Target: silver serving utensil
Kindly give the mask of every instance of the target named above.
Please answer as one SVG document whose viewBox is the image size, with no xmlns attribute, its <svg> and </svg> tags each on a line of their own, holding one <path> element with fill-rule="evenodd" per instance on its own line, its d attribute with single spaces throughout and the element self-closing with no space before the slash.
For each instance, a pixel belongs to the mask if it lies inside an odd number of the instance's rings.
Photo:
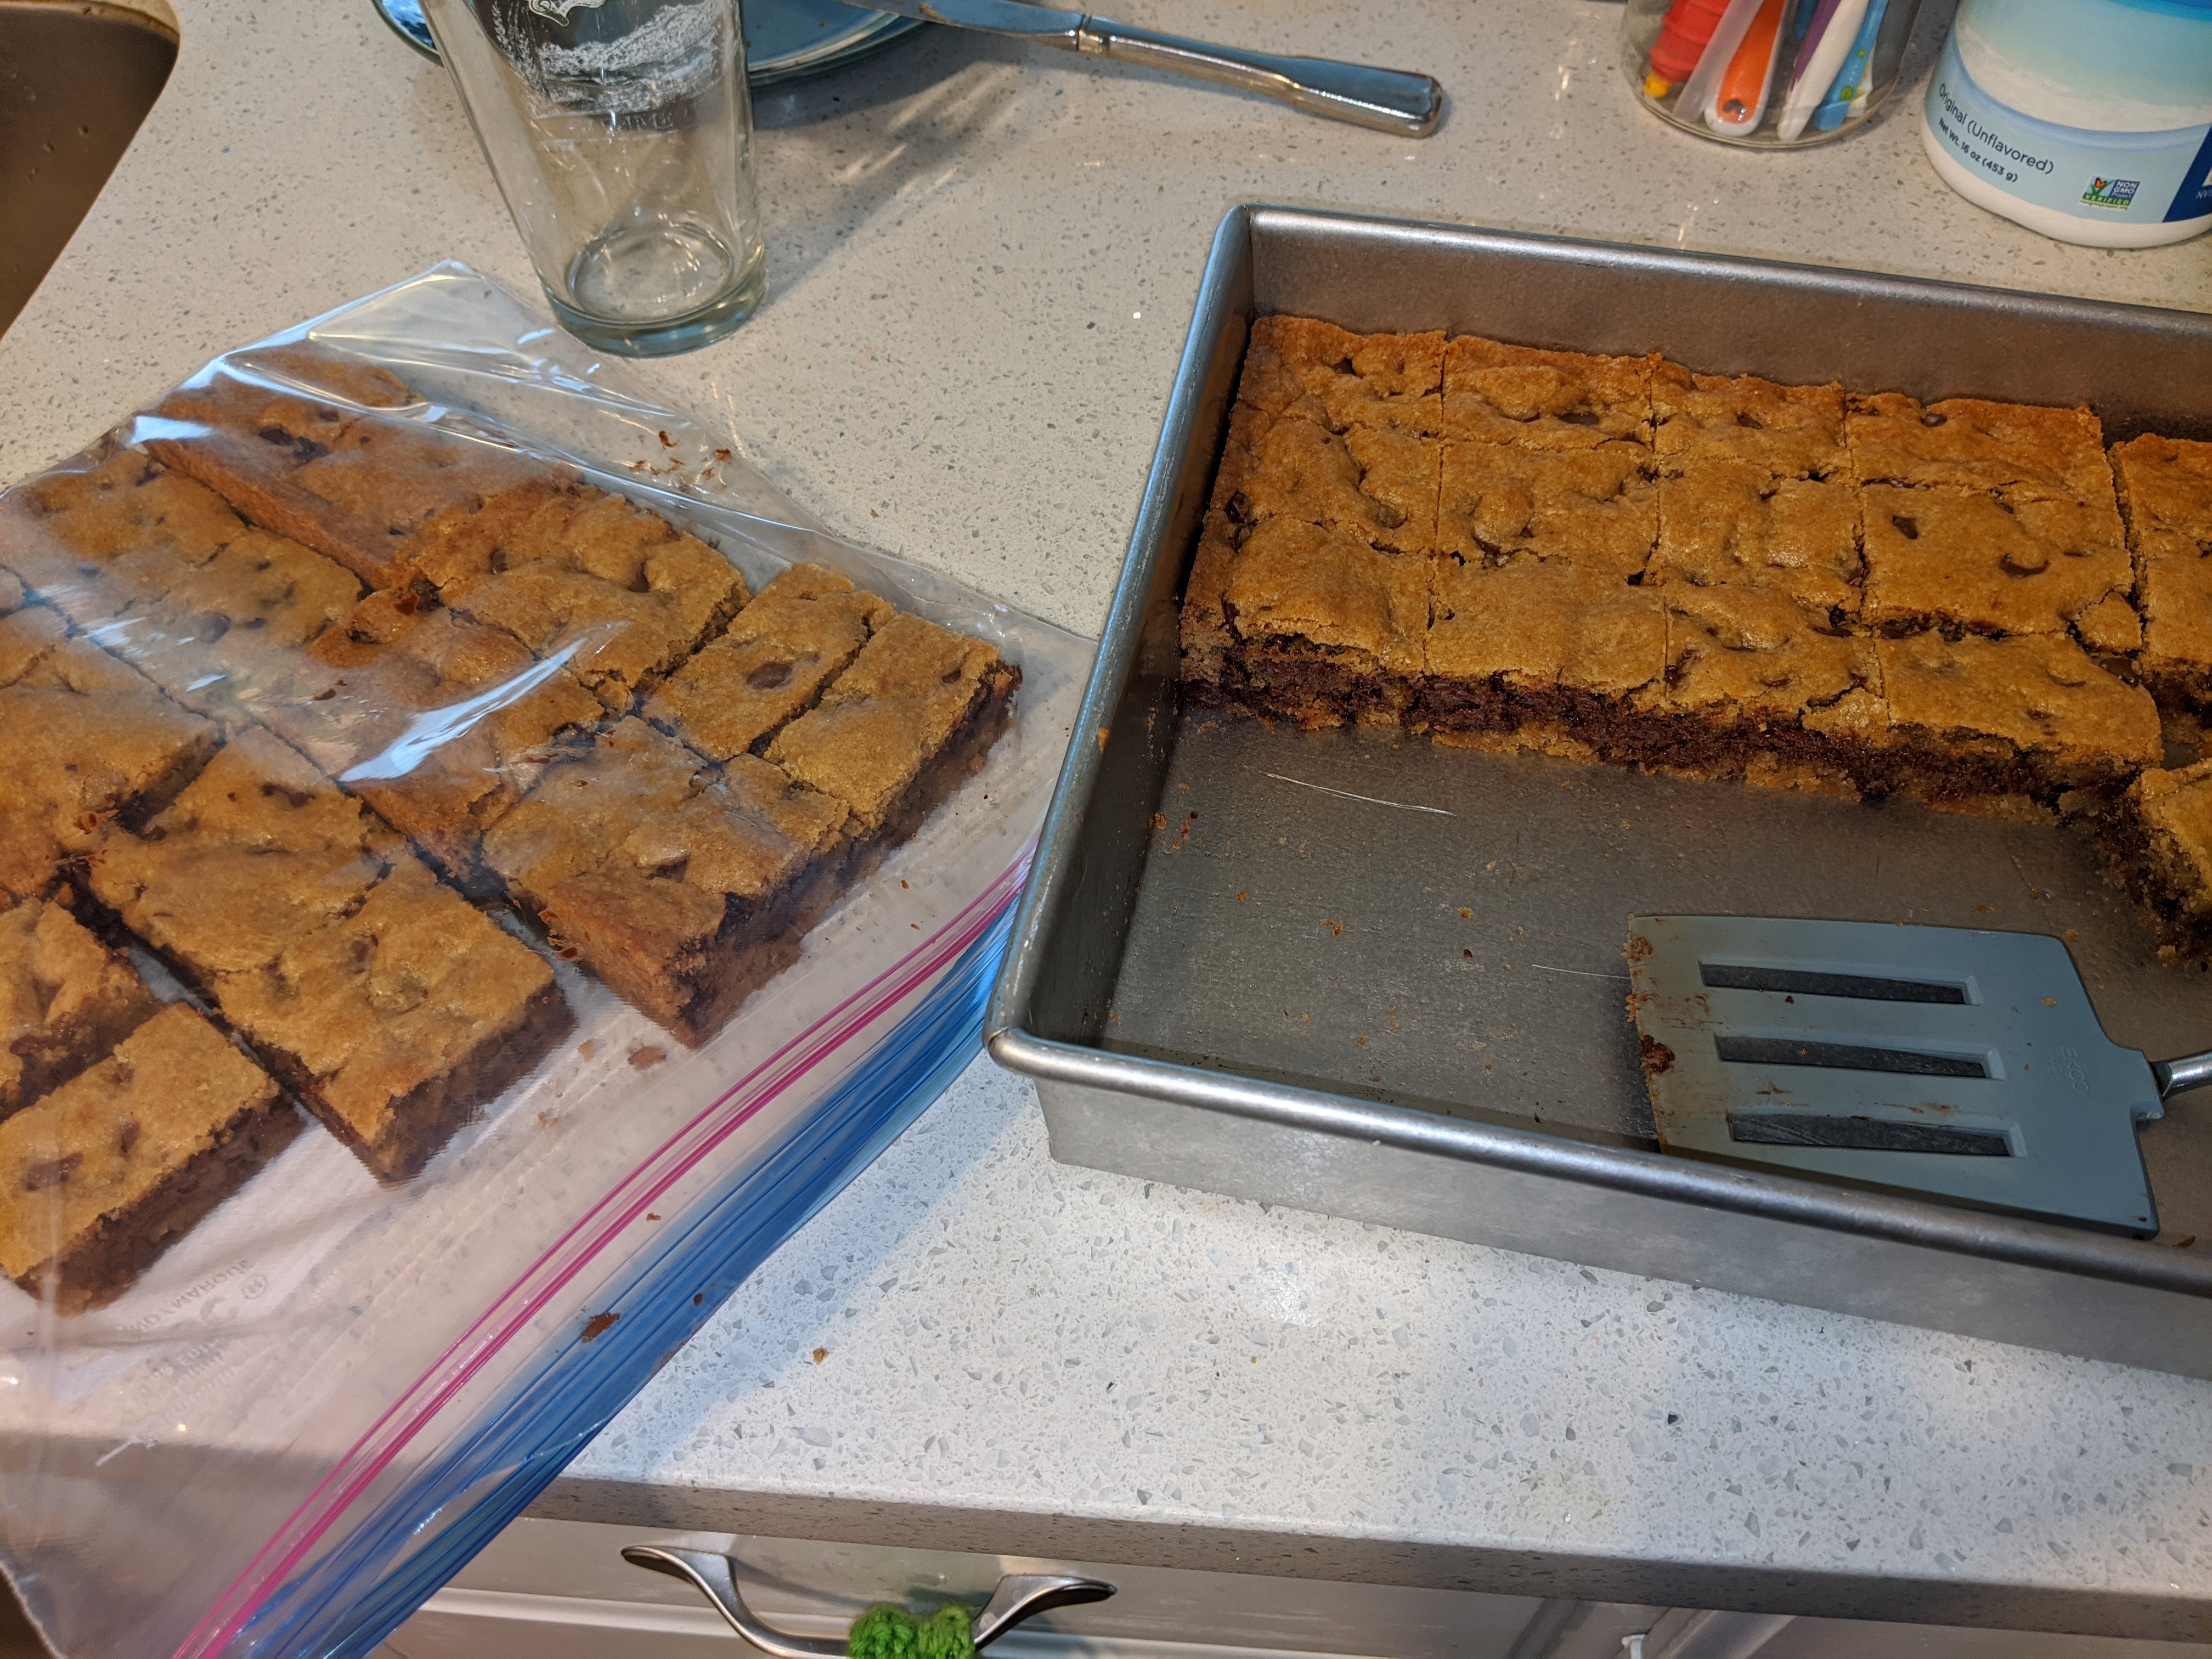
<svg viewBox="0 0 2212 1659">
<path fill-rule="evenodd" d="M 1678 916 L 1635 919 L 1628 941 L 1634 1014 L 1657 1136 L 1664 1148 L 1923 1194 L 2064 1223 L 2148 1237 L 2159 1225 L 2134 1126 L 2161 1116 L 2166 1097 L 2212 1081 L 2212 1053 L 2154 1063 L 2106 1037 L 2065 944 L 2048 935 L 1845 921 Z"/>
<path fill-rule="evenodd" d="M 1316 115 L 1417 137 L 1434 132 L 1443 110 L 1443 89 L 1436 79 L 1425 74 L 1370 67 L 1328 59 L 1249 52 L 1128 26 L 1086 14 L 1023 3 L 1023 0 L 860 0 L 872 9 L 932 22 L 1022 38 L 1059 49 L 1139 64 L 1257 93 Z"/>
<path fill-rule="evenodd" d="M 841 1659 L 847 1648 L 844 1640 L 805 1638 L 785 1635 L 765 1624 L 746 1607 L 736 1582 L 732 1559 L 719 1553 L 654 1545 L 624 1547 L 622 1556 L 631 1564 L 684 1579 L 701 1589 L 739 1637 L 775 1659 Z M 1115 1594 L 1115 1587 L 1099 1580 L 1044 1575 L 1009 1575 L 1001 1578 L 993 1596 L 976 1617 L 971 1630 L 974 1644 L 980 1650 L 1026 1620 L 1051 1608 L 1103 1601 Z"/>
</svg>

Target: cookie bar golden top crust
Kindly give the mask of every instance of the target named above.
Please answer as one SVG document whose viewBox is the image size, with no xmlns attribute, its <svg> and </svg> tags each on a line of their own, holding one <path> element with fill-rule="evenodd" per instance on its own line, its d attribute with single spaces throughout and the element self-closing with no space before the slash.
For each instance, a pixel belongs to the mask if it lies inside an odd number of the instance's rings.
<svg viewBox="0 0 2212 1659">
<path fill-rule="evenodd" d="M 1644 577 L 1647 583 L 1741 586 L 1778 589 L 1808 605 L 1855 617 L 1860 607 L 1859 494 L 1849 483 L 1779 477 L 1752 461 L 1686 457 L 1680 471 L 1662 473 L 1657 485 L 1658 544 Z"/>
<path fill-rule="evenodd" d="M 483 858 L 529 905 L 543 910 L 556 883 L 602 865 L 631 831 L 677 809 L 696 793 L 707 767 L 699 756 L 640 719 L 624 719 L 598 737 L 587 751 L 550 767 L 528 794 L 484 836 Z"/>
<path fill-rule="evenodd" d="M 1437 565 L 1433 619 L 1426 632 L 1427 672 L 1438 680 L 1477 681 L 1495 678 L 1522 692 L 1559 690 L 1620 697 L 1658 683 L 1666 672 L 1667 625 L 1656 592 L 1628 586 L 1595 588 L 1571 567 L 1550 562 L 1522 560 L 1494 568 L 1443 560 Z"/>
<path fill-rule="evenodd" d="M 1879 668 L 1871 641 L 1836 632 L 1825 609 L 1809 610 L 1783 591 L 1751 587 L 1698 587 L 1677 584 L 1659 591 L 1667 617 L 1667 670 L 1664 678 L 1638 696 L 1637 706 L 1654 712 L 1694 714 L 1719 720 L 1793 719 L 1834 705 L 1849 693 L 1879 690 Z"/>
<path fill-rule="evenodd" d="M 417 402 L 415 392 L 390 373 L 369 362 L 307 340 L 232 353 L 229 361 L 238 371 L 268 380 L 274 386 L 295 386 L 307 394 L 337 398 L 365 409 L 397 409 Z"/>
<path fill-rule="evenodd" d="M 2212 689 L 2212 558 L 2159 557 L 2144 562 L 2140 580 L 2144 640 L 2138 665 L 2154 682 L 2168 682 L 2200 697 Z"/>
<path fill-rule="evenodd" d="M 844 672 L 830 684 L 814 708 L 781 729 L 765 757 L 798 781 L 842 801 L 867 835 L 884 829 L 932 761 L 955 742 L 963 726 L 988 705 L 1009 695 L 1015 676 L 991 645 L 903 612 L 874 634 Z"/>
<path fill-rule="evenodd" d="M 1430 560 L 1380 551 L 1359 538 L 1285 518 L 1255 526 L 1231 559 L 1222 592 L 1222 611 L 1235 637 L 1249 648 L 1303 642 L 1346 659 L 1356 672 L 1414 675 L 1425 672 L 1423 641 L 1429 618 Z"/>
<path fill-rule="evenodd" d="M 1405 552 L 1427 551 L 1436 542 L 1440 448 L 1391 428 L 1357 428 L 1340 435 L 1312 421 L 1288 416 L 1267 422 L 1245 411 L 1234 421 L 1214 491 L 1218 511 L 1232 526 L 1245 526 L 1284 516 L 1362 538 L 1376 546 Z"/>
<path fill-rule="evenodd" d="M 725 760 L 746 752 L 809 708 L 831 678 L 843 670 L 872 635 L 897 613 L 887 602 L 823 567 L 801 563 L 781 573 L 735 616 L 726 630 L 680 666 L 647 701 L 644 715 L 710 757 Z"/>
<path fill-rule="evenodd" d="M 1657 537 L 1657 489 L 1644 471 L 1638 453 L 1624 447 L 1553 453 L 1506 444 L 1454 443 L 1443 447 L 1437 548 L 1468 562 L 1496 562 L 1522 556 L 1569 562 L 1589 576 L 1623 583 L 1644 570 Z"/>
<path fill-rule="evenodd" d="M 1957 625 L 1984 632 L 2061 633 L 2082 612 L 2112 597 L 2125 600 L 2134 583 L 2117 512 L 2109 503 L 2086 505 L 2062 500 L 2008 501 L 1990 494 L 1939 486 L 1912 489 L 1870 484 L 1863 490 L 1867 574 L 1863 618 L 1875 625 L 1903 622 Z"/>
<path fill-rule="evenodd" d="M 203 482 L 256 525 L 299 541 L 352 569 L 373 587 L 404 585 L 415 538 L 440 519 L 474 513 L 489 496 L 554 470 L 502 447 L 388 412 L 412 397 L 383 372 L 335 358 L 306 390 L 213 373 L 171 393 L 139 427 L 146 447 L 167 464 Z M 289 348 L 291 367 L 298 368 L 316 355 L 313 348 Z"/>
<path fill-rule="evenodd" d="M 2158 712 L 2148 693 L 2103 671 L 2066 636 L 2047 633 L 1994 640 L 1970 635 L 1954 642 L 1932 631 L 1875 641 L 1884 696 L 1892 733 L 1958 746 L 1995 738 L 2020 750 L 2051 757 L 2083 780 L 2115 779 L 2158 762 L 2162 751 Z"/>
<path fill-rule="evenodd" d="M 52 684 L 72 670 L 97 676 L 107 681 L 86 689 L 129 690 L 147 684 L 137 672 L 82 641 L 73 640 L 63 616 L 43 605 L 33 605 L 0 618 L 0 689 L 21 684 Z"/>
<path fill-rule="evenodd" d="M 19 1280 L 84 1240 L 102 1224 L 155 1195 L 165 1181 L 222 1143 L 245 1120 L 283 1109 L 276 1085 L 191 1008 L 174 1004 L 143 1023 L 105 1059 L 0 1126 L 0 1271 Z"/>
<path fill-rule="evenodd" d="M 684 659 L 748 598 L 741 576 L 718 552 L 627 500 L 588 488 L 561 489 L 540 497 L 532 486 L 427 545 L 416 566 L 447 605 L 507 631 L 540 655 L 567 654 L 570 670 L 612 708 L 625 708 L 633 694 Z"/>
<path fill-rule="evenodd" d="M 420 861 L 403 854 L 357 908 L 290 942 L 275 959 L 254 971 L 222 975 L 213 988 L 227 1018 L 258 1044 L 286 1056 L 279 1069 L 299 1068 L 320 1110 L 337 1118 L 355 1144 L 370 1149 L 372 1167 L 385 1175 L 401 1151 L 393 1146 L 392 1112 L 419 1091 L 485 1070 L 484 1055 L 533 1022 L 554 988 L 550 964 L 436 879 Z"/>
<path fill-rule="evenodd" d="M 264 967 L 295 939 L 354 910 L 398 850 L 392 836 L 286 744 L 265 732 L 248 732 L 227 744 L 176 799 L 137 836 L 116 829 L 105 835 L 87 867 L 93 894 L 148 944 L 197 975 L 210 976 Z"/>
<path fill-rule="evenodd" d="M 1313 419 L 1340 433 L 1360 428 L 1395 429 L 1413 436 L 1432 435 L 1439 429 L 1444 337 L 1442 332 L 1358 335 L 1314 319 L 1278 316 L 1255 320 L 1248 349 L 1239 399 L 1269 418 L 1288 416 Z"/>
<path fill-rule="evenodd" d="M 1849 476 L 1849 455 L 1844 436 L 1843 394 L 1839 386 L 1785 386 L 1752 376 L 1724 377 L 1698 374 L 1672 362 L 1661 362 L 1653 370 L 1652 386 L 1656 450 L 1664 471 L 1703 461 L 1728 461 L 1756 465 L 1778 478 L 1841 478 Z"/>
<path fill-rule="evenodd" d="M 49 901 L 33 899 L 0 913 L 0 1117 L 4 1117 L 99 1058 L 155 1012 L 157 1005 L 126 958 L 106 948 L 64 908 Z"/>
<path fill-rule="evenodd" d="M 154 562 L 157 569 L 202 564 L 247 527 L 216 494 L 135 451 L 119 448 L 87 469 L 58 472 L 18 485 L 0 499 L 0 562 L 63 608 L 73 609 L 78 592 L 114 568 L 119 575 L 140 562 Z"/>
<path fill-rule="evenodd" d="M 189 779 L 216 746 L 216 727 L 170 700 L 136 671 L 83 641 L 65 637 L 58 617 L 41 607 L 29 607 L 0 621 L 0 667 L 12 676 L 0 693 L 0 728 L 9 735 L 0 745 L 0 891 L 18 898 L 44 890 L 64 854 L 88 848 L 111 817 L 157 807 Z"/>
<path fill-rule="evenodd" d="M 696 793 L 667 813 L 643 821 L 610 848 L 605 866 L 687 883 L 705 891 L 757 903 L 781 888 L 811 863 L 832 854 L 843 842 L 850 816 L 841 800 L 795 785 L 781 769 L 747 754 L 734 757 Z"/>
<path fill-rule="evenodd" d="M 1443 381 L 1443 436 L 1457 441 L 1515 444 L 1547 450 L 1583 450 L 1617 441 L 1649 451 L 1652 436 L 1651 373 L 1657 358 L 1622 358 L 1537 349 L 1465 335 L 1450 341 L 1445 349 Z"/>
<path fill-rule="evenodd" d="M 2212 760 L 2174 770 L 2154 769 L 2144 771 L 2130 787 L 2125 804 L 2145 831 L 2151 872 L 2185 911 L 2198 916 L 2212 915 Z"/>
<path fill-rule="evenodd" d="M 292 695 L 263 713 L 269 724 L 413 838 L 459 879 L 472 880 L 479 836 L 515 803 L 555 755 L 585 744 L 601 709 L 598 700 L 563 668 L 538 660 L 513 636 L 434 605 L 420 604 L 409 590 L 374 592 L 311 647 L 292 677 Z"/>
<path fill-rule="evenodd" d="M 2112 471 L 2105 458 L 2100 424 L 2089 410 L 1956 398 L 1925 405 L 1900 392 L 1852 398 L 1845 422 L 1854 472 L 1864 483 L 1914 486 L 1946 485 L 1964 489 L 1996 491 L 2021 500 L 2069 500 L 2087 503 L 2110 501 L 2112 493 Z"/>
<path fill-rule="evenodd" d="M 2113 447 L 2110 453 L 2120 496 L 2138 557 L 2144 562 L 2167 557 L 2212 558 L 2212 445 L 2146 434 Z"/>
<path fill-rule="evenodd" d="M 1307 420 L 1279 420 L 1241 445 L 1236 430 L 1216 487 L 1231 525 L 1256 525 L 1272 518 L 1295 518 L 1360 538 L 1396 553 L 1424 553 L 1436 544 L 1436 495 L 1441 447 L 1387 427 L 1358 427 L 1341 436 Z"/>
</svg>

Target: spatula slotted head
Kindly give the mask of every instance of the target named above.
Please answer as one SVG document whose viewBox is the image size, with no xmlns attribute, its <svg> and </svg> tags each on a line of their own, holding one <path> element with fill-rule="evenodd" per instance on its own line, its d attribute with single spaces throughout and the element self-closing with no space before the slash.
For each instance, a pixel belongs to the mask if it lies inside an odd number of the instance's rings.
<svg viewBox="0 0 2212 1659">
<path fill-rule="evenodd" d="M 1638 917 L 1628 939 L 1634 1013 L 1658 1138 L 1665 1149 L 1927 1195 L 2046 1219 L 2148 1237 L 2158 1226 L 2134 1124 L 2162 1115 L 2148 1062 L 2106 1039 L 2065 945 L 2051 936 L 1924 927 L 1742 917 Z"/>
</svg>

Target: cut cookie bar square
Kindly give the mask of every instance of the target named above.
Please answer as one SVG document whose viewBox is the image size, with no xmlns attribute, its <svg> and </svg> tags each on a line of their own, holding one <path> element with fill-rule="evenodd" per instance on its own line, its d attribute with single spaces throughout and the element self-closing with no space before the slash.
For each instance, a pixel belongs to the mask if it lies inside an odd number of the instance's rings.
<svg viewBox="0 0 2212 1659">
<path fill-rule="evenodd" d="M 975 769 L 1008 722 L 1021 672 L 988 643 L 904 613 L 878 629 L 810 711 L 781 729 L 765 756 L 796 781 L 842 802 L 857 823 L 856 837 L 887 846 L 904 839 Z"/>
<path fill-rule="evenodd" d="M 295 668 L 289 696 L 264 711 L 269 724 L 412 839 L 467 890 L 485 885 L 477 855 L 483 834 L 520 799 L 551 758 L 588 743 L 602 705 L 566 668 L 538 659 L 510 635 L 416 598 L 411 589 L 374 592 L 310 647 Z"/>
<path fill-rule="evenodd" d="M 70 1316 L 104 1304 L 122 1293 L 169 1245 L 236 1190 L 293 1137 L 301 1123 L 271 1079 L 191 1008 L 175 1004 L 143 1023 L 107 1056 L 0 1126 L 0 1269 L 24 1290 Z"/>
<path fill-rule="evenodd" d="M 1657 486 L 1645 472 L 1645 458 L 1626 447 L 1559 453 L 1493 443 L 1453 443 L 1443 449 L 1437 546 L 1467 563 L 1495 563 L 1524 556 L 1565 562 L 1605 586 L 1623 583 L 1644 572 L 1658 536 Z"/>
<path fill-rule="evenodd" d="M 127 957 L 103 945 L 59 902 L 31 898 L 0 913 L 0 1119 L 3 1119 L 97 1060 L 155 1012 L 157 1005 Z"/>
<path fill-rule="evenodd" d="M 89 604 L 91 620 L 98 620 L 111 600 L 97 584 L 112 571 L 130 571 L 138 562 L 155 561 L 158 568 L 202 564 L 246 527 L 216 493 L 136 451 L 120 447 L 104 456 L 94 453 L 64 470 L 24 482 L 0 495 L 0 562 L 28 587 L 69 615 Z"/>
<path fill-rule="evenodd" d="M 1517 445 L 1551 451 L 1595 449 L 1602 445 L 1620 444 L 1649 452 L 1652 439 L 1651 374 L 1656 359 L 1610 357 L 1516 346 L 1469 335 L 1450 340 L 1445 350 L 1443 372 L 1443 435 L 1454 441 Z"/>
<path fill-rule="evenodd" d="M 1436 545 L 1441 446 L 1393 428 L 1356 428 L 1342 435 L 1311 421 L 1287 417 L 1267 423 L 1242 417 L 1234 424 L 1216 487 L 1217 512 L 1233 527 L 1243 527 L 1282 516 L 1358 537 L 1379 548 L 1399 552 L 1425 552 Z"/>
<path fill-rule="evenodd" d="M 223 975 L 259 969 L 276 960 L 288 944 L 352 912 L 403 852 L 397 837 L 287 745 L 266 732 L 242 733 L 218 752 L 168 806 L 137 833 L 117 826 L 106 832 L 86 866 L 92 896 L 179 971 L 210 987 Z"/>
<path fill-rule="evenodd" d="M 82 640 L 70 638 L 60 617 L 41 606 L 30 606 L 0 620 L 0 728 L 9 734 L 0 746 L 0 898 L 23 898 L 46 891 L 63 860 L 92 845 L 104 823 L 118 817 L 134 821 L 163 805 L 193 776 L 216 745 L 213 724 L 180 707 L 131 667 Z"/>
<path fill-rule="evenodd" d="M 2007 500 L 1983 492 L 1939 487 L 1906 489 L 1870 484 L 1863 490 L 1866 574 L 1862 618 L 1873 626 L 1946 624 L 1988 633 L 2061 633 L 2106 600 L 2126 601 L 2135 584 L 2117 513 L 2111 507 L 2056 500 Z M 2091 619 L 2091 632 L 2106 620 L 2101 614 Z"/>
<path fill-rule="evenodd" d="M 736 615 L 723 633 L 688 659 L 647 698 L 645 717 L 712 759 L 726 760 L 750 750 L 812 705 L 824 686 L 848 665 L 872 634 L 897 614 L 887 602 L 821 566 L 801 563 L 782 572 Z"/>
<path fill-rule="evenodd" d="M 1529 732 L 1540 738 L 1564 738 L 1601 753 L 1615 745 L 1630 696 L 1662 681 L 1666 672 L 1666 622 L 1656 593 L 1626 585 L 1596 590 L 1565 563 L 1529 559 L 1493 567 L 1443 560 L 1437 563 L 1431 622 L 1425 633 L 1425 676 L 1408 723 L 1447 734 L 1499 736 Z"/>
<path fill-rule="evenodd" d="M 2112 448 L 2110 456 L 2135 552 L 2142 563 L 2166 558 L 2212 558 L 2212 445 L 2146 434 Z"/>
<path fill-rule="evenodd" d="M 2146 912 L 2161 943 L 2160 957 L 2172 963 L 2212 962 L 2212 760 L 2179 769 L 2148 769 L 2097 815 L 2095 830 L 2130 890 Z"/>
<path fill-rule="evenodd" d="M 560 660 L 610 708 L 619 711 L 722 626 L 749 596 L 737 570 L 713 549 L 622 497 L 581 487 L 522 490 L 454 525 L 422 548 L 416 567 L 447 605 L 510 633 L 537 654 Z"/>
<path fill-rule="evenodd" d="M 1752 462 L 1690 453 L 1680 456 L 1680 471 L 1662 473 L 1657 486 L 1658 542 L 1644 577 L 1648 583 L 1747 586 L 1777 589 L 1805 604 L 1852 617 L 1860 608 L 1859 492 L 1847 482 L 1781 477 Z"/>
<path fill-rule="evenodd" d="M 1901 393 L 1887 392 L 1851 398 L 1845 425 L 1856 476 L 1864 483 L 2000 492 L 2016 499 L 2104 503 L 2112 499 L 2112 471 L 2105 459 L 2100 424 L 2089 410 L 1955 398 L 1925 405 Z"/>
<path fill-rule="evenodd" d="M 1442 418 L 1441 391 L 1445 341 L 1443 332 L 1358 335 L 1317 320 L 1275 315 L 1257 319 L 1253 326 L 1239 394 L 1247 406 L 1270 417 L 1297 414 L 1341 433 L 1361 428 L 1395 429 L 1413 436 L 1435 435 Z"/>
<path fill-rule="evenodd" d="M 1851 736 L 1880 699 L 1880 672 L 1873 641 L 1844 634 L 1832 623 L 1829 609 L 1802 605 L 1784 590 L 1752 586 L 1698 587 L 1677 583 L 1657 590 L 1667 613 L 1667 668 L 1663 678 L 1635 694 L 1635 707 L 1645 720 L 1632 736 L 1635 759 L 1705 776 L 1737 777 L 1769 762 L 1840 786 L 1849 776 Z"/>
<path fill-rule="evenodd" d="M 1935 632 L 1876 641 L 1887 729 L 1873 735 L 1862 781 L 1875 790 L 1942 798 L 2029 795 L 2046 801 L 2065 789 L 2112 786 L 2159 762 L 2162 750 L 2157 709 L 2148 693 L 2106 672 L 2063 634 L 2040 634 L 1996 640 L 1971 635 L 1953 641 Z"/>
<path fill-rule="evenodd" d="M 410 1178 L 474 1115 L 531 1069 L 574 1024 L 548 964 L 402 851 L 357 908 L 291 939 L 274 960 L 259 968 L 216 978 L 212 991 L 223 1014 L 380 1182 Z"/>
<path fill-rule="evenodd" d="M 778 768 L 749 755 L 739 755 L 673 812 L 636 827 L 600 865 L 555 884 L 544 919 L 557 937 L 624 998 L 691 1047 L 700 1046 L 720 1029 L 750 993 L 797 958 L 801 937 L 836 899 L 846 869 L 848 812 L 841 801 L 793 784 Z"/>
<path fill-rule="evenodd" d="M 797 786 L 778 768 L 742 753 L 718 768 L 638 719 L 620 722 L 585 754 L 550 769 L 531 795 L 486 837 L 486 860 L 559 944 L 641 1011 L 694 1047 L 713 1036 L 749 993 L 795 957 L 799 938 L 835 898 L 846 866 L 848 811 L 842 800 Z"/>
<path fill-rule="evenodd" d="M 1698 374 L 1669 362 L 1654 369 L 1652 385 L 1656 449 L 1662 471 L 1675 471 L 1708 462 L 1734 462 L 1756 466 L 1778 479 L 1847 479 L 1850 453 L 1844 439 L 1844 397 L 1839 386 L 1785 386 L 1752 376 L 1726 377 Z"/>
<path fill-rule="evenodd" d="M 1382 551 L 1359 538 L 1285 518 L 1252 527 L 1239 547 L 1211 535 L 1202 541 L 1186 593 L 1185 647 L 1216 665 L 1214 683 L 1248 707 L 1309 726 L 1396 721 L 1425 670 L 1432 559 Z"/>
</svg>

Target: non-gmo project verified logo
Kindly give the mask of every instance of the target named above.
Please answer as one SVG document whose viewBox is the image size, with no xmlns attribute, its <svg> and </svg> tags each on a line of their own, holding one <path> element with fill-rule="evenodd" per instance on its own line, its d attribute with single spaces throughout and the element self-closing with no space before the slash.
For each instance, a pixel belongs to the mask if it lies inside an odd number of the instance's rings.
<svg viewBox="0 0 2212 1659">
<path fill-rule="evenodd" d="M 2112 179 L 2096 177 L 2081 198 L 2085 204 L 2125 211 L 2130 207 L 2140 186 L 2140 181 L 2130 179 Z"/>
</svg>

